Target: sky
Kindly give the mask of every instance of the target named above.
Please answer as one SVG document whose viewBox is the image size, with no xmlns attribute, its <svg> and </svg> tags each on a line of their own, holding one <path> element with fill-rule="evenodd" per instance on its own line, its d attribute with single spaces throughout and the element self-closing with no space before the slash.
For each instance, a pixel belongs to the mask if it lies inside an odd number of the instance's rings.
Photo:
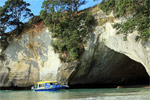
<svg viewBox="0 0 150 100">
<path fill-rule="evenodd" d="M 30 3 L 30 7 L 29 7 L 34 15 L 39 15 L 41 10 L 42 2 L 45 0 L 23 0 L 26 1 L 28 3 Z M 98 0 L 94 2 L 93 0 L 85 0 L 87 1 L 86 5 L 84 5 L 79 9 L 84 9 L 90 7 L 91 7 L 101 2 L 103 0 Z M 0 0 L 0 6 L 3 6 L 7 0 Z"/>
</svg>

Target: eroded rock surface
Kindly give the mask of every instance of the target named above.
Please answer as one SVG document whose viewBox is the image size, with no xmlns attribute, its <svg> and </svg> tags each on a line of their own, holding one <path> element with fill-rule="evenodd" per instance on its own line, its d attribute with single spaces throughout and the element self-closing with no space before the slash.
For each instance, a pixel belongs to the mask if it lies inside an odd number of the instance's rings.
<svg viewBox="0 0 150 100">
<path fill-rule="evenodd" d="M 30 86 L 34 84 L 38 81 L 43 80 L 56 80 L 57 78 L 57 71 L 58 69 L 61 65 L 61 63 L 59 59 L 59 55 L 55 53 L 51 45 L 52 40 L 51 38 L 51 34 L 48 30 L 47 28 L 43 27 L 42 27 L 40 31 L 36 31 L 40 29 L 40 23 L 43 26 L 42 22 L 40 22 L 36 27 L 32 29 L 28 29 L 27 31 L 24 31 L 20 37 L 13 39 L 15 40 L 10 41 L 10 44 L 4 52 L 5 56 L 5 60 L 3 61 L 1 61 L 0 68 L 0 87 L 9 87 L 13 86 L 20 87 L 26 87 Z"/>
<path fill-rule="evenodd" d="M 123 85 L 138 84 L 149 83 L 149 78 L 148 73 L 150 76 L 150 67 L 149 63 L 150 59 L 149 41 L 145 42 L 141 40 L 135 41 L 137 35 L 138 37 L 137 31 L 134 31 L 134 33 L 130 33 L 128 34 L 126 42 L 124 39 L 124 35 L 120 34 L 121 35 L 117 35 L 117 30 L 113 28 L 113 25 L 117 22 L 123 22 L 128 18 L 123 18 L 117 19 L 114 17 L 112 13 L 109 15 L 104 14 L 101 10 L 94 14 L 94 15 L 97 20 L 99 25 L 95 27 L 95 31 L 92 33 L 90 33 L 90 37 L 87 44 L 85 46 L 86 51 L 84 53 L 81 59 L 80 60 L 81 64 L 78 66 L 69 79 L 69 84 L 72 86 L 78 86 L 92 85 L 106 86 L 113 85 Z"/>
</svg>

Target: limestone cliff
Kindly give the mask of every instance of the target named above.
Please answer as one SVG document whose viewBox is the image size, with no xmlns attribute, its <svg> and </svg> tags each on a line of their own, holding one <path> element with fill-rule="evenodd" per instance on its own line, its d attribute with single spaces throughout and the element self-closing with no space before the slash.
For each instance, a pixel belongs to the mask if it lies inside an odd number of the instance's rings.
<svg viewBox="0 0 150 100">
<path fill-rule="evenodd" d="M 112 28 L 114 23 L 119 21 L 123 21 L 127 18 L 122 18 L 118 19 L 114 18 L 113 14 L 107 15 L 100 10 L 93 14 L 97 20 L 98 25 L 93 33 L 89 33 L 90 36 L 88 41 L 85 45 L 85 51 L 78 61 L 74 61 L 69 63 L 64 63 L 59 60 L 59 54 L 54 52 L 51 43 L 53 40 L 51 37 L 51 32 L 44 26 L 42 22 L 40 22 L 32 28 L 24 30 L 20 36 L 11 40 L 8 39 L 9 45 L 5 51 L 3 52 L 5 56 L 5 60 L 1 60 L 0 67 L 0 87 L 27 87 L 32 85 L 41 80 L 57 80 L 63 83 L 69 84 L 71 86 L 84 86 L 92 84 L 101 86 L 110 85 L 115 85 L 138 84 L 149 83 L 149 78 L 148 73 L 150 76 L 150 41 L 144 42 L 141 40 L 135 41 L 137 34 L 136 30 L 134 33 L 128 35 L 127 41 L 123 41 L 123 35 L 116 35 L 116 29 Z"/>
<path fill-rule="evenodd" d="M 52 40 L 51 38 L 51 34 L 48 30 L 43 24 L 43 22 L 40 22 L 36 25 L 32 26 L 32 27 L 33 28 L 24 30 L 20 37 L 16 38 L 15 38 L 11 41 L 9 41 L 10 44 L 4 52 L 5 56 L 5 60 L 0 62 L 0 86 L 7 87 L 11 86 L 14 87 L 14 86 L 21 87 L 26 87 L 30 86 L 34 84 L 38 81 L 43 80 L 56 80 L 57 74 L 57 70 L 61 65 L 58 54 L 55 53 L 51 45 Z"/>
<path fill-rule="evenodd" d="M 99 87 L 103 86 L 116 85 L 124 85 L 137 84 L 141 84 L 145 82 L 149 83 L 149 78 L 148 73 L 150 76 L 150 69 L 149 62 L 150 60 L 149 55 L 150 51 L 149 50 L 149 46 L 150 42 L 149 41 L 145 42 L 141 40 L 136 41 L 136 38 L 138 35 L 137 31 L 134 31 L 134 33 L 130 33 L 127 37 L 127 38 L 126 42 L 124 39 L 124 35 L 117 35 L 117 30 L 113 28 L 114 23 L 118 22 L 122 22 L 126 21 L 127 18 L 115 18 L 113 14 L 107 15 L 101 10 L 100 10 L 94 14 L 93 14 L 98 21 L 98 25 L 93 33 L 91 33 L 87 45 L 85 45 L 86 50 L 80 60 L 80 64 L 73 73 L 71 77 L 69 78 L 69 82 L 70 86 L 75 86 L 81 85 L 81 87 L 87 85 L 98 85 Z"/>
</svg>

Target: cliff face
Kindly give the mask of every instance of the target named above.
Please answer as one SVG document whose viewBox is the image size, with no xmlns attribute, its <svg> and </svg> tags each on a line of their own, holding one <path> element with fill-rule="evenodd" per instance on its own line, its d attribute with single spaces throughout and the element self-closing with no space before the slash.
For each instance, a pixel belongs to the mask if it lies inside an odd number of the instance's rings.
<svg viewBox="0 0 150 100">
<path fill-rule="evenodd" d="M 123 22 L 128 18 L 122 18 L 118 19 L 114 18 L 113 14 L 112 13 L 109 15 L 105 15 L 101 10 L 94 14 L 94 15 L 97 20 L 99 25 L 96 27 L 94 32 L 90 34 L 90 38 L 86 46 L 85 45 L 86 50 L 80 60 L 81 64 L 76 68 L 76 72 L 75 70 L 72 75 L 69 79 L 69 82 L 70 86 L 76 86 L 80 85 L 84 87 L 86 85 L 88 86 L 92 84 L 93 85 L 103 86 L 114 85 L 124 85 L 137 84 L 141 84 L 145 82 L 149 83 L 149 78 L 148 73 L 150 76 L 150 72 L 149 61 L 150 61 L 149 54 L 150 53 L 149 48 L 149 41 L 145 42 L 141 40 L 136 41 L 136 38 L 138 35 L 136 31 L 133 33 L 128 35 L 126 41 L 124 41 L 124 35 L 117 35 L 117 30 L 113 28 L 113 24 L 117 22 Z"/>
<path fill-rule="evenodd" d="M 51 34 L 48 30 L 47 28 L 43 27 L 44 26 L 42 22 L 41 22 L 37 24 L 39 25 L 34 26 L 32 29 L 25 30 L 19 38 L 16 38 L 11 41 L 10 42 L 9 40 L 10 44 L 4 52 L 5 54 L 5 61 L 1 61 L 0 66 L 0 87 L 15 87 L 13 86 L 20 87 L 27 87 L 32 85 L 38 81 L 43 80 L 47 80 L 51 79 L 52 80 L 56 80 L 57 76 L 57 70 L 60 65 L 61 67 L 61 62 L 60 62 L 58 54 L 54 53 L 54 51 L 51 45 L 52 40 L 51 38 Z"/>
<path fill-rule="evenodd" d="M 150 41 L 144 42 L 140 40 L 139 41 L 135 41 L 137 34 L 136 30 L 133 34 L 129 34 L 126 41 L 123 40 L 123 35 L 116 35 L 116 29 L 112 28 L 114 23 L 120 21 L 124 21 L 126 18 L 115 19 L 113 15 L 105 15 L 101 10 L 94 14 L 94 15 L 97 20 L 99 25 L 95 27 L 95 31 L 93 33 L 89 33 L 90 37 L 88 41 L 85 45 L 85 51 L 79 60 L 68 63 L 62 63 L 59 59 L 59 54 L 55 53 L 50 43 L 54 40 L 51 37 L 51 32 L 49 32 L 47 28 L 41 22 L 39 23 L 31 29 L 24 31 L 21 36 L 10 41 L 8 40 L 10 44 L 9 44 L 8 48 L 4 51 L 5 56 L 5 60 L 0 62 L 0 87 L 11 87 L 15 86 L 20 87 L 27 87 L 32 85 L 41 80 L 57 80 L 63 83 L 67 83 L 71 86 L 76 86 L 81 85 L 79 86 L 85 85 L 84 86 L 93 84 L 102 86 L 109 85 L 139 84 L 146 83 L 149 81 L 150 69 Z"/>
</svg>

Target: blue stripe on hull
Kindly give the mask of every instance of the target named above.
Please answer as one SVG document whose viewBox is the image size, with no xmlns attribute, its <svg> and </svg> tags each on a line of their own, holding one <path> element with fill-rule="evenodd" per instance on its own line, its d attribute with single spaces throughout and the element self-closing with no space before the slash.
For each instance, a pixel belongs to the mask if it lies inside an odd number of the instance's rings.
<svg viewBox="0 0 150 100">
<path fill-rule="evenodd" d="M 40 91 L 54 91 L 67 88 L 66 86 L 60 85 L 52 85 L 48 86 L 47 83 L 44 88 L 40 88 L 36 89 L 38 88 L 32 89 L 37 92 Z"/>
</svg>

